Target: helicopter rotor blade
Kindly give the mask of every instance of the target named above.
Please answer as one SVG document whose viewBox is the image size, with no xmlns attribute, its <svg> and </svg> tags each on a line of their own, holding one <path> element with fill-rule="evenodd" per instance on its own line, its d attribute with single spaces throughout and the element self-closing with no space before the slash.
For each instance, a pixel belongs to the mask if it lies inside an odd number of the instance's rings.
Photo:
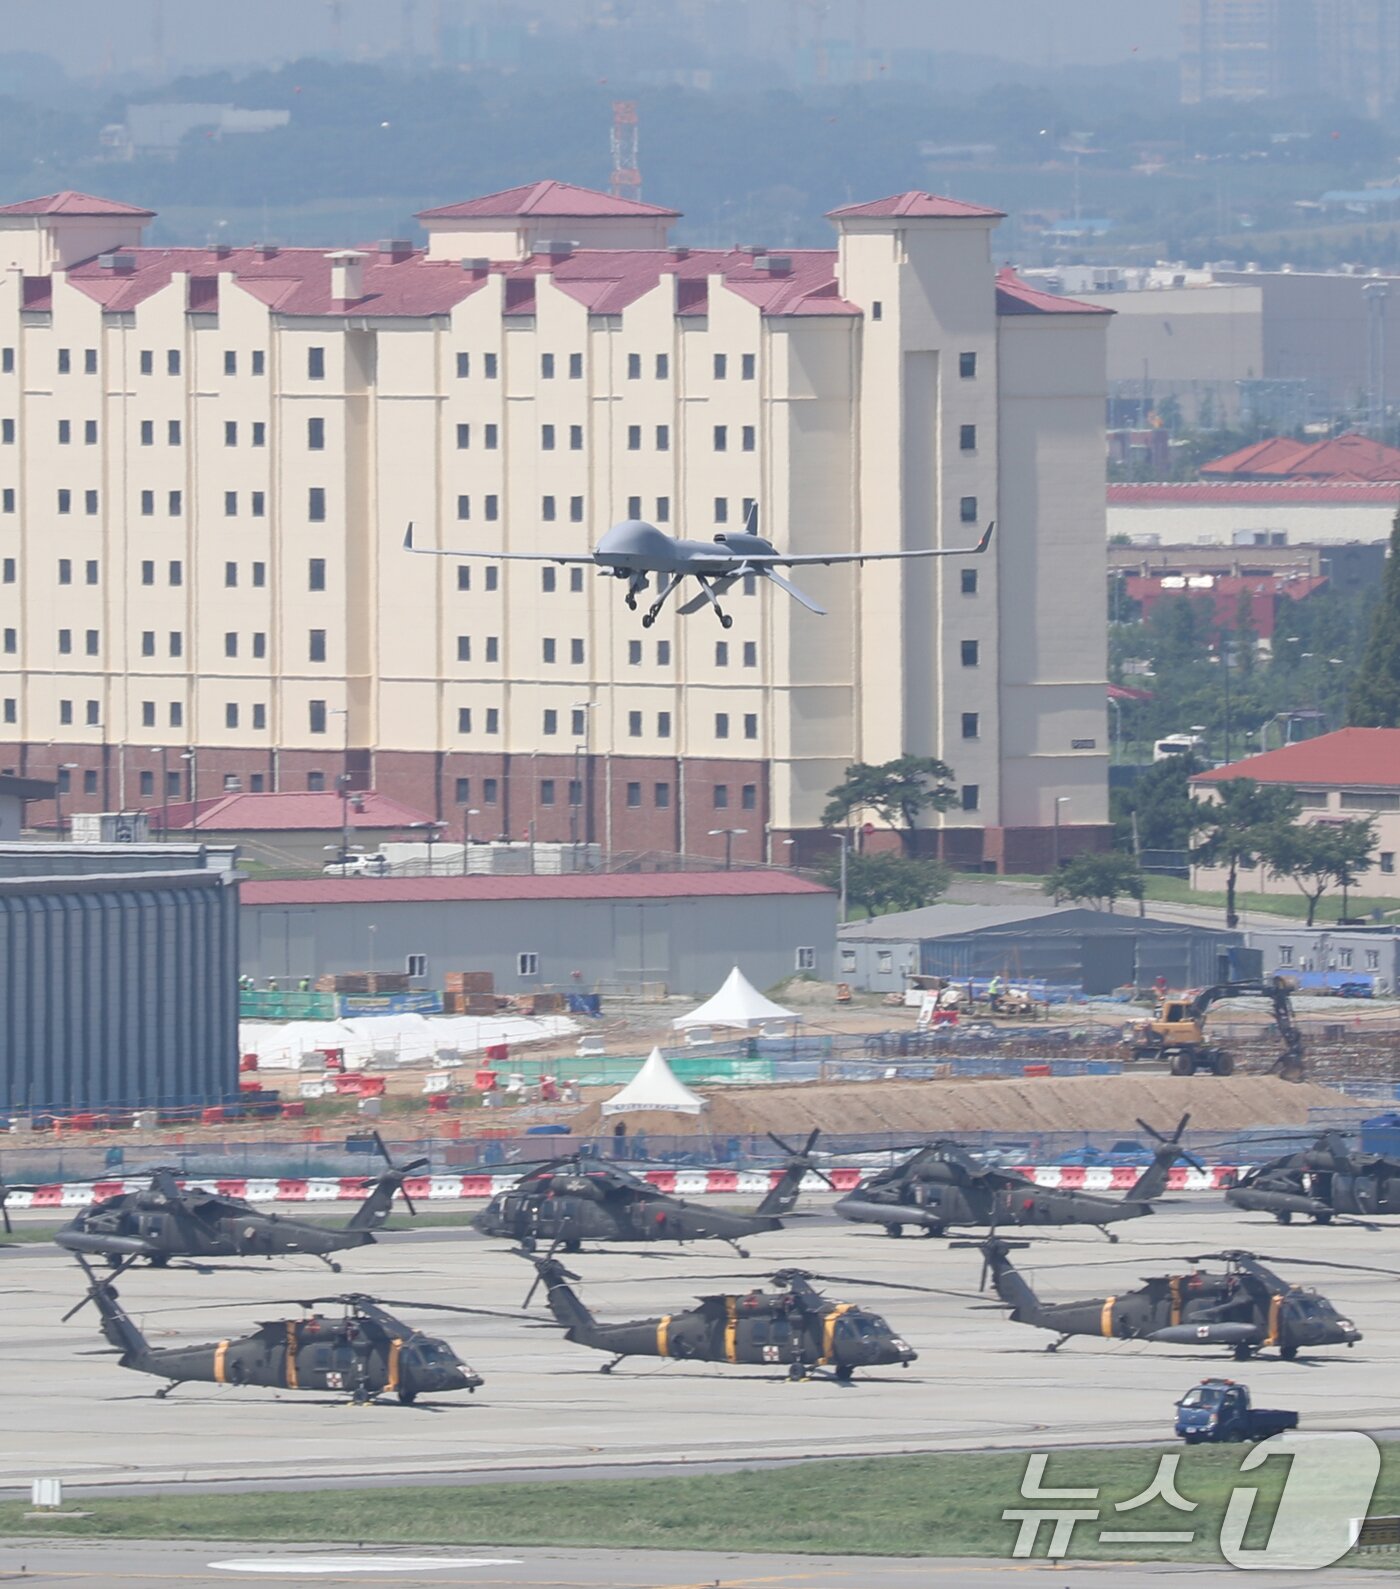
<svg viewBox="0 0 1400 1589">
<path fill-rule="evenodd" d="M 82 1254 L 75 1254 L 76 1259 L 84 1271 L 89 1281 L 88 1289 L 83 1298 L 65 1313 L 60 1321 L 65 1323 L 93 1301 L 100 1290 L 113 1284 L 116 1279 L 136 1262 L 137 1255 L 131 1256 L 118 1265 L 107 1276 L 97 1276 Z"/>
</svg>

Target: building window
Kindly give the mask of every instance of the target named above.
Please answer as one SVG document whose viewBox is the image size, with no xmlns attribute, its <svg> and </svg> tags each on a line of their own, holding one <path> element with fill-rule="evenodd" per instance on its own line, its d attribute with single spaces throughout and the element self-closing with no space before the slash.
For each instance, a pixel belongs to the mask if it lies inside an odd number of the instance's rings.
<svg viewBox="0 0 1400 1589">
<path fill-rule="evenodd" d="M 741 808 L 748 811 L 757 810 L 757 786 L 753 784 L 746 784 L 741 786 Z"/>
<path fill-rule="evenodd" d="M 226 376 L 237 376 L 237 352 L 232 350 L 226 350 L 223 355 L 223 371 Z"/>
<path fill-rule="evenodd" d="M 264 587 L 266 582 L 266 566 L 263 562 L 255 561 L 252 565 L 252 586 L 260 588 Z"/>
<path fill-rule="evenodd" d="M 729 735 L 729 717 L 727 713 L 716 713 L 714 719 L 714 734 L 717 739 L 727 739 Z"/>
<path fill-rule="evenodd" d="M 543 593 L 554 593 L 557 587 L 557 571 L 553 566 L 541 569 L 541 587 Z"/>
<path fill-rule="evenodd" d="M 975 424 L 965 424 L 960 426 L 960 450 L 964 452 L 972 452 L 976 450 L 977 444 L 977 432 Z"/>
<path fill-rule="evenodd" d="M 499 638 L 495 636 L 488 636 L 486 640 L 486 646 L 485 659 L 487 663 L 495 663 L 499 661 Z"/>
<path fill-rule="evenodd" d="M 458 494 L 456 505 L 456 515 L 459 520 L 470 520 L 470 497 L 465 494 Z"/>
<path fill-rule="evenodd" d="M 670 442 L 670 427 L 666 424 L 658 424 L 655 429 L 655 444 L 658 451 L 664 452 L 669 450 Z"/>
<path fill-rule="evenodd" d="M 0 511 L 9 514 L 15 512 L 16 494 L 13 487 L 5 487 L 0 493 Z"/>
<path fill-rule="evenodd" d="M 470 707 L 459 707 L 457 715 L 457 730 L 459 734 L 470 734 L 472 727 L 472 715 Z M 459 786 L 467 781 L 458 779 Z"/>
<path fill-rule="evenodd" d="M 755 378 L 756 372 L 756 355 L 752 353 L 744 353 L 741 358 L 741 378 L 745 380 L 751 380 Z"/>
<path fill-rule="evenodd" d="M 225 562 L 225 585 L 228 589 L 238 586 L 238 566 L 236 562 Z"/>
<path fill-rule="evenodd" d="M 262 376 L 265 372 L 265 354 L 263 350 L 253 350 L 251 354 L 251 373 L 255 376 Z"/>
<path fill-rule="evenodd" d="M 483 804 L 494 807 L 498 802 L 498 779 L 489 777 L 483 780 Z"/>
<path fill-rule="evenodd" d="M 636 809 L 641 807 L 642 801 L 642 787 L 640 782 L 628 782 L 626 786 L 626 804 L 628 808 Z"/>
<path fill-rule="evenodd" d="M 71 700 L 64 699 L 59 701 L 59 719 L 61 725 L 71 725 L 73 721 L 72 706 Z"/>
<path fill-rule="evenodd" d="M 542 659 L 545 664 L 553 664 L 556 660 L 556 640 L 550 636 L 542 639 Z"/>
<path fill-rule="evenodd" d="M 325 734 L 327 727 L 327 706 L 324 700 L 311 700 L 309 704 L 309 731 L 314 734 Z"/>
<path fill-rule="evenodd" d="M 963 667 L 979 667 L 979 642 L 975 640 L 963 640 L 960 645 L 961 663 Z"/>
<path fill-rule="evenodd" d="M 795 967 L 798 972 L 815 972 L 817 966 L 816 949 L 810 946 L 799 946 L 796 951 Z"/>
<path fill-rule="evenodd" d="M 661 524 L 669 523 L 670 518 L 670 497 L 662 496 L 656 499 L 656 523 Z"/>
<path fill-rule="evenodd" d="M 238 636 L 236 632 L 226 632 L 224 646 L 226 658 L 236 658 L 238 654 Z"/>
<path fill-rule="evenodd" d="M 1395 870 L 1395 852 L 1379 852 L 1379 869 L 1382 874 L 1393 874 Z"/>
<path fill-rule="evenodd" d="M 670 711 L 663 711 L 657 713 L 657 734 L 659 738 L 670 738 L 672 729 L 672 719 Z"/>
<path fill-rule="evenodd" d="M 638 711 L 630 711 L 628 715 L 628 729 L 629 737 L 641 737 L 643 732 L 642 725 L 642 713 Z"/>
<path fill-rule="evenodd" d="M 1279 963 L 1286 966 L 1293 964 L 1293 947 L 1290 945 L 1280 945 L 1278 949 Z"/>
<path fill-rule="evenodd" d="M 263 659 L 266 655 L 266 632 L 254 632 L 252 636 L 252 654 L 255 659 Z"/>
<path fill-rule="evenodd" d="M 556 781 L 552 779 L 541 779 L 539 789 L 539 797 L 541 806 L 553 806 L 556 802 Z"/>
<path fill-rule="evenodd" d="M 471 568 L 466 565 L 459 565 L 456 570 L 456 587 L 458 591 L 469 591 L 471 587 Z"/>
<path fill-rule="evenodd" d="M 323 347 L 315 346 L 307 349 L 307 379 L 316 380 L 325 379 L 325 351 Z"/>
<path fill-rule="evenodd" d="M 744 641 L 743 646 L 743 667 L 757 667 L 757 644 L 753 641 Z"/>
<path fill-rule="evenodd" d="M 714 502 L 714 523 L 723 524 L 728 522 L 728 499 L 723 497 L 715 497 Z"/>
<path fill-rule="evenodd" d="M 656 659 L 658 666 L 669 666 L 671 662 L 671 642 L 667 640 L 658 640 Z"/>
<path fill-rule="evenodd" d="M 542 379 L 553 379 L 555 374 L 555 359 L 553 353 L 546 352 L 540 355 L 540 373 Z"/>
<path fill-rule="evenodd" d="M 154 434 L 154 422 L 150 420 L 142 420 L 140 424 L 139 436 L 141 446 L 153 446 Z M 6 425 L 12 426 L 13 421 L 5 421 Z M 6 436 L 6 440 L 12 439 L 12 436 Z"/>
<path fill-rule="evenodd" d="M 712 802 L 715 809 L 727 809 L 729 804 L 729 793 L 728 786 L 723 784 L 713 785 Z"/>
<path fill-rule="evenodd" d="M 881 321 L 883 317 L 883 305 L 881 300 L 873 300 L 871 308 L 871 317 L 873 321 Z"/>
<path fill-rule="evenodd" d="M 492 380 L 498 378 L 498 355 L 494 352 L 486 352 L 483 357 L 483 370 L 484 378 Z"/>
<path fill-rule="evenodd" d="M 250 514 L 254 517 L 263 517 L 265 513 L 265 494 L 261 491 L 251 491 L 250 496 Z"/>
<path fill-rule="evenodd" d="M 57 352 L 57 373 L 66 374 L 71 372 L 71 350 L 61 347 Z"/>
<path fill-rule="evenodd" d="M 727 667 L 729 662 L 729 646 L 727 641 L 716 641 L 715 646 L 715 666 L 720 667 Z"/>
<path fill-rule="evenodd" d="M 582 665 L 585 659 L 584 642 L 582 638 L 572 638 L 570 644 L 570 662 L 575 665 Z"/>
<path fill-rule="evenodd" d="M 758 719 L 757 714 L 744 714 L 744 738 L 750 740 L 756 740 L 758 736 Z"/>
<path fill-rule="evenodd" d="M 236 516 L 238 511 L 237 491 L 225 491 L 224 496 L 224 516 Z"/>
<path fill-rule="evenodd" d="M 57 572 L 57 582 L 61 585 L 68 585 L 72 583 L 72 564 L 70 559 L 58 559 Z"/>
<path fill-rule="evenodd" d="M 541 502 L 541 517 L 546 522 L 554 522 L 556 518 L 556 498 L 552 495 L 545 495 Z"/>
<path fill-rule="evenodd" d="M 253 421 L 251 428 L 251 445 L 255 448 L 265 447 L 266 433 L 266 426 L 264 421 Z"/>
<path fill-rule="evenodd" d="M 68 629 L 59 629 L 57 639 L 57 649 L 59 654 L 72 654 L 72 632 Z"/>
<path fill-rule="evenodd" d="M 98 776 L 95 769 L 86 769 L 83 773 L 83 792 L 87 795 L 95 795 L 98 791 Z M 97 726 L 96 702 L 88 702 L 87 722 L 89 726 Z"/>
<path fill-rule="evenodd" d="M 181 560 L 170 560 L 168 567 L 168 584 L 173 587 L 180 587 L 183 583 L 183 566 Z"/>
<path fill-rule="evenodd" d="M 58 443 L 63 446 L 71 443 L 71 422 L 65 418 L 58 421 Z"/>
<path fill-rule="evenodd" d="M 722 380 L 727 377 L 727 356 L 722 353 L 714 353 L 713 358 L 713 379 Z"/>
<path fill-rule="evenodd" d="M 569 430 L 569 442 L 570 450 L 583 450 L 583 427 L 579 425 L 570 425 Z"/>
<path fill-rule="evenodd" d="M 235 703 L 227 703 L 225 710 L 226 729 L 236 729 L 239 725 L 239 706 Z"/>
<path fill-rule="evenodd" d="M 317 629 L 309 630 L 308 658 L 311 663 L 322 663 L 326 661 L 326 631 Z"/>
<path fill-rule="evenodd" d="M 139 794 L 144 797 L 154 797 L 155 787 L 154 772 L 149 770 L 142 770 L 139 775 Z M 145 705 L 149 705 L 151 713 L 150 720 L 146 721 L 143 715 L 143 726 L 154 726 L 154 703 L 143 703 L 143 714 Z"/>
<path fill-rule="evenodd" d="M 965 595 L 973 595 L 977 593 L 978 587 L 978 570 L 974 568 L 965 568 L 961 570 L 960 583 L 961 593 Z"/>
<path fill-rule="evenodd" d="M 469 662 L 471 658 L 471 643 L 470 636 L 458 635 L 456 645 L 456 656 L 458 662 Z"/>
<path fill-rule="evenodd" d="M 536 952 L 520 952 L 517 956 L 517 972 L 520 977 L 533 977 L 538 975 L 539 969 L 539 958 Z"/>
<path fill-rule="evenodd" d="M 499 733 L 499 708 L 487 708 L 485 716 L 485 732 L 489 735 L 495 735 Z"/>
<path fill-rule="evenodd" d="M 153 375 L 154 363 L 154 355 L 152 350 L 142 350 L 139 355 L 139 372 L 143 375 Z"/>
<path fill-rule="evenodd" d="M 3 561 L 3 583 L 14 583 L 16 579 L 16 559 L 7 556 Z"/>
<path fill-rule="evenodd" d="M 542 716 L 542 733 L 546 736 L 556 736 L 558 729 L 558 715 L 556 709 L 544 709 Z"/>
<path fill-rule="evenodd" d="M 583 355 L 579 351 L 569 354 L 569 379 L 581 379 L 583 375 Z"/>
<path fill-rule="evenodd" d="M 85 653 L 89 656 L 96 656 L 100 654 L 100 630 L 90 629 L 85 632 Z"/>
<path fill-rule="evenodd" d="M 574 807 L 581 806 L 583 802 L 582 780 L 570 779 L 568 785 L 568 804 Z"/>
<path fill-rule="evenodd" d="M 640 379 L 642 371 L 642 362 L 640 353 L 629 353 L 627 359 L 627 379 Z"/>
<path fill-rule="evenodd" d="M 470 804 L 470 779 L 466 777 L 456 777 L 454 787 L 454 803 L 460 805 Z"/>
<path fill-rule="evenodd" d="M 13 347 L 5 347 L 0 353 L 0 372 L 7 373 L 14 373 L 15 367 L 15 351 Z"/>
<path fill-rule="evenodd" d="M 975 378 L 977 373 L 977 352 L 965 351 L 959 354 L 959 373 L 961 378 L 966 379 Z"/>
<path fill-rule="evenodd" d="M 569 511 L 570 522 L 577 523 L 583 522 L 584 516 L 584 497 L 575 495 L 570 498 Z M 582 569 L 574 569 L 572 574 L 581 576 Z M 571 588 L 582 588 L 580 585 Z"/>
<path fill-rule="evenodd" d="M 977 811 L 979 804 L 980 790 L 977 784 L 966 784 L 961 787 L 961 808 L 965 811 Z"/>
<path fill-rule="evenodd" d="M 323 771 L 314 770 L 307 772 L 307 792 L 323 792 L 325 788 L 325 775 Z"/>
<path fill-rule="evenodd" d="M 84 445 L 95 445 L 98 440 L 98 421 L 89 419 L 84 422 Z"/>
<path fill-rule="evenodd" d="M 713 430 L 713 447 L 716 452 L 723 452 L 727 450 L 727 425 L 714 425 Z"/>
<path fill-rule="evenodd" d="M 497 521 L 499 514 L 499 508 L 498 497 L 494 494 L 489 494 L 485 496 L 484 507 L 484 517 L 489 522 Z M 496 572 L 495 568 L 487 568 L 487 589 L 491 590 L 496 588 L 495 580 Z"/>
<path fill-rule="evenodd" d="M 555 450 L 555 427 L 551 424 L 542 424 L 541 429 L 541 439 L 540 444 L 542 450 Z"/>
<path fill-rule="evenodd" d="M 744 425 L 741 432 L 742 444 L 742 450 L 746 452 L 754 452 L 756 444 L 756 427 L 752 425 Z"/>
<path fill-rule="evenodd" d="M 326 496 L 324 488 L 318 487 L 313 487 L 308 489 L 308 517 L 311 522 L 324 522 L 326 515 Z"/>
<path fill-rule="evenodd" d="M 180 658 L 183 654 L 183 636 L 181 631 L 170 631 L 168 637 L 168 653 L 171 658 Z"/>
<path fill-rule="evenodd" d="M 98 369 L 97 349 L 89 348 L 84 351 L 84 372 L 88 374 L 96 374 Z"/>
<path fill-rule="evenodd" d="M 61 487 L 57 492 L 57 511 L 61 516 L 71 513 L 71 490 Z"/>
<path fill-rule="evenodd" d="M 307 419 L 307 444 L 308 450 L 324 450 L 325 444 L 325 423 L 322 417 L 312 417 Z"/>
<path fill-rule="evenodd" d="M 468 352 L 458 352 L 455 357 L 456 378 L 468 378 L 470 373 L 470 356 Z"/>
<path fill-rule="evenodd" d="M 181 490 L 171 490 L 168 494 L 168 515 L 172 517 L 179 517 L 183 510 L 183 495 Z"/>
<path fill-rule="evenodd" d="M 965 496 L 960 499 L 960 520 L 964 523 L 976 523 L 978 519 L 978 504 L 976 496 Z"/>
<path fill-rule="evenodd" d="M 308 559 L 308 589 L 313 592 L 326 590 L 326 563 L 324 559 L 318 558 Z"/>
<path fill-rule="evenodd" d="M 640 520 L 642 510 L 640 496 L 630 496 L 627 500 L 627 516 L 629 520 Z"/>
<path fill-rule="evenodd" d="M 171 376 L 179 376 L 181 372 L 181 353 L 179 349 L 168 349 L 167 354 L 167 374 Z"/>
<path fill-rule="evenodd" d="M 587 733 L 586 708 L 574 708 L 571 713 L 571 734 L 576 740 L 585 737 Z"/>
<path fill-rule="evenodd" d="M 627 449 L 631 451 L 640 450 L 642 429 L 640 425 L 628 425 L 627 434 Z"/>
<path fill-rule="evenodd" d="M 0 441 L 7 445 L 15 443 L 16 435 L 16 424 L 14 418 L 5 418 L 0 423 Z"/>
<path fill-rule="evenodd" d="M 1342 969 L 1351 969 L 1353 964 L 1353 951 L 1349 948 L 1339 949 L 1338 956 L 1339 964 Z"/>
<path fill-rule="evenodd" d="M 1379 969 L 1380 963 L 1380 952 L 1377 950 L 1369 949 L 1365 951 L 1366 965 L 1368 969 L 1373 970 Z"/>
<path fill-rule="evenodd" d="M 152 658 L 155 654 L 156 640 L 155 631 L 143 631 L 141 637 L 141 655 Z"/>
<path fill-rule="evenodd" d="M 975 712 L 963 712 L 961 716 L 961 735 L 964 740 L 974 740 L 979 738 L 979 714 Z"/>
<path fill-rule="evenodd" d="M 459 450 L 470 449 L 470 425 L 465 423 L 457 423 L 456 428 L 456 445 Z"/>
<path fill-rule="evenodd" d="M 640 665 L 642 661 L 642 642 L 638 640 L 629 640 L 627 658 L 629 665 Z"/>
<path fill-rule="evenodd" d="M 140 494 L 140 513 L 144 516 L 152 516 L 154 512 L 155 493 L 150 490 L 143 490 Z"/>
<path fill-rule="evenodd" d="M 657 782 L 654 786 L 654 806 L 659 809 L 667 809 L 670 805 L 670 796 L 671 792 L 669 782 Z"/>
</svg>

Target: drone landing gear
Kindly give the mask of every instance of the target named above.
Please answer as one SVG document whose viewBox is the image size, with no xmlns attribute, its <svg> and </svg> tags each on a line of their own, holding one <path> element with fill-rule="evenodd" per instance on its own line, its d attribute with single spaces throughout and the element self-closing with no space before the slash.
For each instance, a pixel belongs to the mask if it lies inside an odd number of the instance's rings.
<svg viewBox="0 0 1400 1589">
<path fill-rule="evenodd" d="M 1054 1353 L 1067 1341 L 1072 1338 L 1070 1333 L 1066 1333 L 1061 1335 L 1053 1342 L 1048 1344 L 1045 1349 L 1047 1352 Z"/>
<path fill-rule="evenodd" d="M 626 1354 L 619 1354 L 605 1364 L 600 1365 L 599 1372 L 605 1374 L 611 1374 L 614 1368 L 624 1361 Z"/>
<path fill-rule="evenodd" d="M 180 1380 L 174 1380 L 167 1384 L 157 1389 L 154 1394 L 156 1399 L 166 1399 L 171 1392 L 185 1382 Z"/>
<path fill-rule="evenodd" d="M 653 626 L 666 600 L 681 582 L 682 575 L 671 575 L 661 586 L 655 599 L 643 616 L 642 624 L 645 629 Z"/>
</svg>

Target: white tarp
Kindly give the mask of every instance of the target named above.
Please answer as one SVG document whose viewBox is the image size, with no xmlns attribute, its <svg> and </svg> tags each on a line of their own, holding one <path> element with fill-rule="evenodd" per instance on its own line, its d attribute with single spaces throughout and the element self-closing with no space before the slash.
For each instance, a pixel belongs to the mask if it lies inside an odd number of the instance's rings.
<svg viewBox="0 0 1400 1589">
<path fill-rule="evenodd" d="M 431 1017 L 406 1013 L 335 1021 L 247 1022 L 239 1026 L 240 1054 L 258 1054 L 259 1069 L 301 1069 L 303 1056 L 324 1048 L 342 1049 L 348 1067 L 359 1068 L 369 1064 L 434 1062 L 441 1051 L 471 1054 L 497 1044 L 514 1046 L 572 1035 L 579 1027 L 568 1017 Z"/>
<path fill-rule="evenodd" d="M 693 1092 L 676 1077 L 658 1047 L 653 1050 L 635 1077 L 615 1095 L 600 1106 L 603 1115 L 650 1110 L 696 1114 L 708 1107 L 707 1100 Z"/>
<path fill-rule="evenodd" d="M 705 1026 L 736 1027 L 750 1029 L 771 1021 L 794 1020 L 794 1013 L 775 1004 L 757 991 L 736 965 L 716 994 L 694 1011 L 672 1021 L 673 1027 L 680 1029 Z"/>
</svg>

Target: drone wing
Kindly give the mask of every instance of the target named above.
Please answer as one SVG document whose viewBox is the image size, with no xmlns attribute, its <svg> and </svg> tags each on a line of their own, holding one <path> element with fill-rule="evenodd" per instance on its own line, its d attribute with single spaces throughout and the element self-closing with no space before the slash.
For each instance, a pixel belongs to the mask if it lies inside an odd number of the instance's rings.
<svg viewBox="0 0 1400 1589">
<path fill-rule="evenodd" d="M 995 525 L 994 521 L 989 524 L 976 546 L 956 548 L 931 548 L 884 552 L 858 552 L 795 554 L 748 554 L 743 556 L 742 562 L 756 571 L 762 571 L 773 567 L 822 566 L 851 563 L 862 564 L 869 561 L 896 560 L 981 554 L 987 550 Z"/>
<path fill-rule="evenodd" d="M 593 566 L 597 562 L 591 553 L 581 555 L 510 552 L 477 549 L 425 548 L 415 546 L 413 542 L 414 525 L 410 521 L 405 534 L 402 548 L 411 553 L 429 556 L 459 558 L 471 557 L 488 559 L 492 561 L 513 560 L 533 561 L 561 565 L 576 564 Z"/>
</svg>

